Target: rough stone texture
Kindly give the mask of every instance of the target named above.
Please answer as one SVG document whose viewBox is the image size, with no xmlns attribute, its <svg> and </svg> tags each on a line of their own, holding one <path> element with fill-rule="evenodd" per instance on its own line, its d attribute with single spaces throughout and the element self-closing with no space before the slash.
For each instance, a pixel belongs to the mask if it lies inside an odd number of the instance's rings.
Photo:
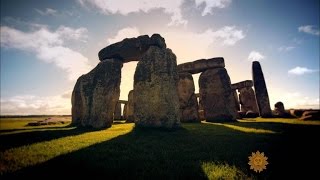
<svg viewBox="0 0 320 180">
<path fill-rule="evenodd" d="M 121 103 L 117 102 L 115 107 L 114 116 L 114 120 L 121 120 L 122 119 L 121 112 Z"/>
<path fill-rule="evenodd" d="M 130 90 L 132 91 L 129 91 L 128 96 L 128 100 L 126 112 L 127 117 L 126 120 L 128 122 L 134 122 L 134 90 Z"/>
<path fill-rule="evenodd" d="M 240 104 L 237 91 L 236 89 L 232 89 L 233 93 L 234 100 L 235 104 L 234 105 L 236 110 L 239 111 L 240 111 Z"/>
<path fill-rule="evenodd" d="M 241 89 L 247 87 L 253 87 L 253 81 L 251 80 L 246 80 L 244 81 L 240 81 L 242 82 L 235 83 L 231 85 L 232 89 Z"/>
<path fill-rule="evenodd" d="M 187 72 L 188 73 L 194 74 L 202 72 L 209 69 L 218 68 L 224 68 L 225 66 L 224 59 L 221 57 L 215 57 L 217 58 L 206 59 L 202 59 L 191 62 L 180 64 L 179 64 L 177 69 L 179 73 Z"/>
<path fill-rule="evenodd" d="M 254 91 L 252 88 L 253 87 L 244 87 L 238 90 L 240 95 L 239 96 L 241 107 L 241 111 L 244 112 L 253 111 L 251 112 L 257 113 L 259 112 Z"/>
<path fill-rule="evenodd" d="M 258 61 L 254 61 L 252 65 L 252 73 L 253 81 L 257 103 L 259 109 L 259 113 L 261 117 L 272 117 L 272 112 L 270 106 L 269 98 L 267 89 L 264 77 L 260 63 Z"/>
<path fill-rule="evenodd" d="M 72 124 L 83 126 L 90 126 L 95 128 L 99 128 L 110 127 L 113 121 L 113 115 L 115 108 L 115 106 L 119 99 L 120 92 L 121 70 L 123 65 L 121 61 L 113 59 L 107 59 L 109 60 L 102 61 L 92 70 L 87 74 L 83 75 L 79 77 L 74 88 L 72 95 Z"/>
<path fill-rule="evenodd" d="M 171 129 L 180 126 L 179 107 L 179 101 L 177 89 L 178 77 L 177 70 L 176 57 L 173 52 L 169 49 L 160 48 L 152 45 L 145 54 L 141 58 L 137 66 L 134 77 L 134 113 L 135 123 L 137 127 L 159 127 Z"/>
<path fill-rule="evenodd" d="M 198 114 L 198 105 L 197 98 L 195 94 L 195 90 L 194 81 L 191 73 L 179 73 L 178 91 L 180 107 L 180 121 L 183 122 L 200 122 Z"/>
<path fill-rule="evenodd" d="M 213 69 L 207 70 L 200 75 L 199 79 L 200 97 L 202 106 L 203 105 L 206 121 L 214 122 L 218 122 L 233 121 L 236 119 L 236 110 L 234 107 L 235 102 L 234 101 L 234 96 L 231 87 L 230 79 L 228 74 L 225 68 L 217 68 Z"/>
<path fill-rule="evenodd" d="M 100 51 L 98 55 L 100 60 L 115 58 L 121 60 L 125 63 L 125 62 L 134 61 L 138 61 L 140 60 L 142 55 L 148 50 L 150 46 L 157 46 L 161 48 L 166 48 L 165 40 L 158 34 L 152 34 L 151 38 L 147 35 L 140 36 L 136 38 L 127 38 L 120 42 L 115 43 L 110 45 L 106 47 L 101 50 Z"/>
</svg>

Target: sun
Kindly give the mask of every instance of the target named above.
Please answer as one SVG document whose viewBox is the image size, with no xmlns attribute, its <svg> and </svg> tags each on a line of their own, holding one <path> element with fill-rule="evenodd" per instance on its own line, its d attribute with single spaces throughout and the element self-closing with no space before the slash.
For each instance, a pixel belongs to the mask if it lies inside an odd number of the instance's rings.
<svg viewBox="0 0 320 180">
<path fill-rule="evenodd" d="M 249 156 L 249 162 L 248 164 L 250 165 L 250 169 L 252 169 L 256 172 L 260 172 L 259 173 L 265 169 L 266 169 L 266 165 L 268 165 L 267 159 L 268 159 L 264 154 L 264 152 L 261 152 L 261 154 L 258 150 L 255 154 L 253 151 L 251 156 Z"/>
</svg>

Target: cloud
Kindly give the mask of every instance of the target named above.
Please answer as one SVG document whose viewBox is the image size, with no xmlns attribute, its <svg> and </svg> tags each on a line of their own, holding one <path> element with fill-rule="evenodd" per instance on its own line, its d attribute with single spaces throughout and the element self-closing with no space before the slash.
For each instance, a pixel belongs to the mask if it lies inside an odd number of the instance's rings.
<svg viewBox="0 0 320 180">
<path fill-rule="evenodd" d="M 213 9 L 216 8 L 224 8 L 230 4 L 231 2 L 231 0 L 195 0 L 196 6 L 198 7 L 204 4 L 205 4 L 204 11 L 203 9 L 202 16 L 204 16 L 210 14 L 214 13 L 213 12 Z"/>
<path fill-rule="evenodd" d="M 156 9 L 163 9 L 164 13 L 171 15 L 171 22 L 167 25 L 186 25 L 188 21 L 183 18 L 182 13 L 182 4 L 187 0 L 136 0 L 132 1 L 124 0 L 77 0 L 83 7 L 88 7 L 88 5 L 98 9 L 103 13 L 108 15 L 109 14 L 116 14 L 127 15 L 131 13 L 145 12 L 146 13 Z M 230 4 L 231 0 L 196 0 L 195 2 L 197 7 L 204 4 L 204 9 L 202 13 L 203 16 L 208 14 L 212 14 L 213 8 L 223 8 Z"/>
<path fill-rule="evenodd" d="M 292 46 L 282 46 L 278 48 L 278 51 L 281 52 L 287 52 L 292 50 L 296 47 Z"/>
<path fill-rule="evenodd" d="M 55 16 L 53 15 L 57 15 L 57 10 L 51 9 L 52 8 L 47 8 L 44 10 L 35 9 L 35 11 L 39 13 L 39 14 L 43 16 L 51 15 Z"/>
<path fill-rule="evenodd" d="M 53 63 L 58 67 L 64 70 L 68 73 L 70 80 L 75 80 L 81 75 L 88 72 L 92 68 L 88 63 L 88 59 L 80 53 L 69 48 L 63 45 L 71 40 L 82 41 L 86 41 L 87 35 L 86 36 L 87 30 L 84 28 L 75 29 L 63 26 L 60 26 L 57 30 L 53 32 L 49 31 L 46 27 L 42 26 L 30 32 L 23 32 L 19 30 L 5 26 L 1 26 L 1 47 L 12 48 L 30 52 L 35 53 L 38 59 L 47 63 Z"/>
<path fill-rule="evenodd" d="M 265 58 L 265 56 L 264 56 L 260 53 L 256 51 L 251 51 L 248 57 L 248 60 L 253 61 L 259 61 Z"/>
<path fill-rule="evenodd" d="M 19 96 L 15 96 L 7 98 L 1 98 L 1 102 L 0 113 L 2 115 L 37 115 L 48 114 L 52 115 L 59 114 L 67 114 L 65 115 L 71 114 L 71 103 L 70 98 L 62 98 L 62 95 L 54 96 L 43 97 L 31 95 L 21 95 Z"/>
<path fill-rule="evenodd" d="M 304 25 L 306 26 L 302 26 L 298 27 L 298 31 L 301 32 L 302 32 L 313 35 L 319 36 L 320 34 L 319 28 L 318 30 L 315 26 L 309 25 Z"/>
<path fill-rule="evenodd" d="M 311 73 L 317 72 L 320 70 L 309 69 L 305 67 L 302 67 L 298 66 L 294 68 L 289 70 L 288 73 L 290 75 L 301 75 Z"/>
<path fill-rule="evenodd" d="M 121 30 L 117 32 L 117 35 L 111 38 L 107 38 L 108 44 L 112 44 L 123 40 L 123 39 L 128 38 L 136 37 L 140 35 L 140 33 L 138 29 L 139 28 L 133 27 L 126 27 L 128 28 L 121 29 Z"/>
</svg>

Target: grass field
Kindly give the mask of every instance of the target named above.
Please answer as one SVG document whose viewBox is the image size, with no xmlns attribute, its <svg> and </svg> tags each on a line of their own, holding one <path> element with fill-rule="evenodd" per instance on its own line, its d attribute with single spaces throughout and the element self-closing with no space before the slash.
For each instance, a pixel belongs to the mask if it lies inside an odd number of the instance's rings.
<svg viewBox="0 0 320 180">
<path fill-rule="evenodd" d="M 136 129 L 132 123 L 117 122 L 111 128 L 103 130 L 96 130 L 72 127 L 68 124 L 51 126 L 25 127 L 27 123 L 37 119 L 18 119 L 2 118 L 0 122 L 0 169 L 1 179 L 33 177 L 39 178 L 68 177 L 83 177 L 113 179 L 240 179 L 274 179 L 295 177 L 319 179 L 318 166 L 314 166 L 310 161 L 320 162 L 320 148 L 314 144 L 319 143 L 320 127 L 320 121 L 302 121 L 295 119 L 246 119 L 233 123 L 211 123 L 205 122 L 197 124 L 183 124 L 181 129 L 174 131 L 169 131 L 153 129 Z M 264 152 L 268 159 L 267 169 L 259 173 L 253 172 L 248 164 L 248 157 L 257 150 Z"/>
</svg>

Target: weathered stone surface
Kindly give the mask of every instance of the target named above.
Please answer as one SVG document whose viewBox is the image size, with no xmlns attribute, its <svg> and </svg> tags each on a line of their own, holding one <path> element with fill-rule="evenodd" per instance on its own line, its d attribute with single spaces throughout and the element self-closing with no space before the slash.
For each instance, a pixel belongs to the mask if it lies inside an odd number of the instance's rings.
<svg viewBox="0 0 320 180">
<path fill-rule="evenodd" d="M 198 114 L 198 105 L 197 98 L 195 94 L 195 90 L 194 81 L 191 73 L 179 73 L 178 91 L 180 107 L 180 121 L 183 122 L 200 122 Z"/>
<path fill-rule="evenodd" d="M 252 73 L 253 81 L 255 92 L 257 103 L 259 109 L 259 113 L 261 117 L 272 117 L 272 112 L 270 106 L 269 98 L 267 89 L 264 77 L 260 63 L 258 61 L 254 61 L 252 65 Z"/>
<path fill-rule="evenodd" d="M 257 113 L 259 112 L 254 91 L 252 88 L 253 87 L 244 87 L 240 89 L 238 89 L 239 93 L 239 97 L 241 106 L 241 111 L 245 112 L 252 111 L 253 113 Z"/>
<path fill-rule="evenodd" d="M 218 122 L 233 121 L 236 119 L 236 110 L 234 107 L 235 102 L 234 101 L 234 96 L 231 87 L 230 79 L 228 74 L 225 68 L 218 68 L 212 69 L 207 70 L 200 75 L 199 79 L 200 97 L 202 106 L 203 105 L 206 121 L 214 122 Z"/>
<path fill-rule="evenodd" d="M 240 81 L 242 82 L 235 83 L 231 85 L 232 89 L 240 89 L 248 87 L 253 87 L 253 81 L 251 80 L 246 80 L 244 81 Z"/>
<path fill-rule="evenodd" d="M 90 126 L 95 128 L 99 128 L 110 127 L 113 121 L 113 115 L 115 108 L 115 106 L 119 99 L 120 92 L 121 70 L 123 65 L 121 61 L 116 60 L 112 59 L 107 59 L 109 60 L 102 61 L 92 70 L 87 74 L 83 75 L 79 77 L 74 88 L 72 95 L 72 124 L 83 126 Z"/>
<path fill-rule="evenodd" d="M 114 116 L 114 120 L 121 120 L 122 119 L 121 112 L 121 103 L 117 102 L 115 107 Z"/>
<path fill-rule="evenodd" d="M 177 89 L 178 75 L 176 69 L 177 66 L 176 61 L 176 57 L 170 49 L 162 49 L 152 45 L 141 58 L 137 66 L 134 77 L 134 113 L 135 123 L 137 127 L 161 127 L 169 129 L 180 126 L 179 107 L 179 101 Z"/>
<path fill-rule="evenodd" d="M 142 55 L 148 50 L 150 46 L 156 46 L 160 48 L 165 49 L 166 47 L 165 40 L 158 34 L 152 34 L 151 38 L 147 35 L 140 36 L 136 38 L 127 38 L 120 42 L 115 43 L 110 45 L 106 47 L 101 50 L 100 51 L 98 55 L 100 60 L 115 58 L 120 60 L 123 62 L 135 61 L 139 61 Z"/>
<path fill-rule="evenodd" d="M 277 102 L 274 106 L 274 108 L 273 115 L 278 117 L 282 117 L 287 116 L 287 114 L 285 110 L 284 105 L 282 102 Z"/>
<path fill-rule="evenodd" d="M 180 64 L 179 64 L 177 69 L 179 73 L 187 72 L 188 73 L 194 74 L 202 72 L 209 69 L 217 68 L 221 68 L 225 67 L 224 59 L 221 57 L 215 57 L 217 58 L 206 59 L 202 59 L 191 62 Z"/>
<path fill-rule="evenodd" d="M 128 96 L 128 100 L 126 114 L 127 115 L 126 122 L 134 122 L 134 90 L 130 90 L 132 91 L 129 91 Z"/>
</svg>

